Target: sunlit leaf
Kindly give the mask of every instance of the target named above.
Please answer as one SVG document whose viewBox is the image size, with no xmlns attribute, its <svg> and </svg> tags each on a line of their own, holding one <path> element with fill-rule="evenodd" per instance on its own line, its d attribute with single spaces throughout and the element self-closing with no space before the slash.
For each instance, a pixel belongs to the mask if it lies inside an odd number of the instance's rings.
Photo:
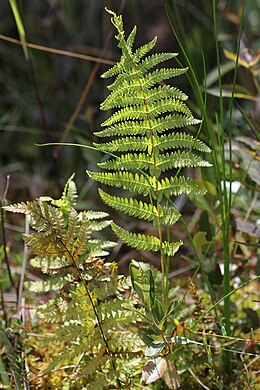
<svg viewBox="0 0 260 390">
<path fill-rule="evenodd" d="M 243 87 L 237 84 L 236 83 L 235 88 L 233 95 L 232 94 L 232 86 L 228 85 L 223 85 L 222 92 L 222 97 L 224 97 L 231 98 L 232 96 L 235 98 L 250 100 L 259 102 L 260 98 L 251 94 L 250 92 Z M 207 89 L 208 94 L 218 97 L 220 97 L 220 89 L 218 88 L 211 88 Z"/>
<path fill-rule="evenodd" d="M 143 368 L 142 375 L 142 379 L 146 384 L 150 384 L 155 382 L 160 379 L 164 380 L 169 389 L 178 389 L 180 386 L 180 378 L 178 373 L 175 367 L 174 363 L 169 360 L 159 357 L 160 358 L 153 359 L 148 361 Z"/>
<path fill-rule="evenodd" d="M 148 347 L 145 352 L 145 356 L 149 357 L 153 357 L 160 354 L 163 350 L 165 347 L 165 343 L 161 341 L 155 340 L 154 340 Z"/>
<path fill-rule="evenodd" d="M 219 71 L 217 66 L 211 70 L 207 75 L 205 82 L 205 84 L 207 88 L 219 80 Z M 228 63 L 221 64 L 220 67 L 220 73 L 221 77 L 228 73 L 235 68 L 235 63 L 233 62 L 226 62 Z"/>
<path fill-rule="evenodd" d="M 236 60 L 238 63 L 238 64 L 251 71 L 254 77 L 255 77 L 259 74 L 260 70 L 259 65 L 257 68 L 256 66 L 258 65 L 260 56 L 259 55 L 254 56 L 249 53 L 248 48 L 246 51 L 246 56 L 244 55 L 245 59 L 240 56 L 239 55 L 237 60 L 237 55 L 225 49 L 223 51 L 226 58 L 236 63 Z"/>
<path fill-rule="evenodd" d="M 142 373 L 142 379 L 146 384 L 150 384 L 157 381 L 158 380 L 163 377 L 167 369 L 167 361 L 160 357 L 155 359 L 154 359 L 147 362 L 143 368 Z"/>
<path fill-rule="evenodd" d="M 207 248 L 210 243 L 211 242 L 206 239 L 207 233 L 208 232 L 202 231 L 198 231 L 194 236 L 193 240 L 194 244 L 198 250 L 198 251 L 202 252 L 205 248 Z"/>
</svg>

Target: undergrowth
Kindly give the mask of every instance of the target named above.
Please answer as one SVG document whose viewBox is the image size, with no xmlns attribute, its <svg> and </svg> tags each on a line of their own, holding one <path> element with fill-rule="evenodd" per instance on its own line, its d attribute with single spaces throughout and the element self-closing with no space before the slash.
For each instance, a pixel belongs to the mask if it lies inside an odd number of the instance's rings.
<svg viewBox="0 0 260 390">
<path fill-rule="evenodd" d="M 40 278 L 26 282 L 24 295 L 34 308 L 30 310 L 30 321 L 25 320 L 21 307 L 21 291 L 16 280 L 10 279 L 12 288 L 16 291 L 19 309 L 13 319 L 5 308 L 2 287 L 0 291 L 3 317 L 0 333 L 0 374 L 4 388 L 69 389 L 167 389 L 203 388 L 208 389 L 253 389 L 257 384 L 256 370 L 258 337 L 256 319 L 249 325 L 233 315 L 230 298 L 242 302 L 245 289 L 256 299 L 253 288 L 257 283 L 257 276 L 245 281 L 235 288 L 231 286 L 230 263 L 230 212 L 234 199 L 225 181 L 216 185 L 220 195 L 221 219 L 215 232 L 207 213 L 202 213 L 200 221 L 208 229 L 196 233 L 193 238 L 175 202 L 176 197 L 181 195 L 202 203 L 208 212 L 212 188 L 207 180 L 197 180 L 189 172 L 198 172 L 199 167 L 212 167 L 205 155 L 210 155 L 210 149 L 206 143 L 198 138 L 202 124 L 192 114 L 185 94 L 175 86 L 168 85 L 165 81 L 186 73 L 188 68 L 161 67 L 162 62 L 176 60 L 177 53 L 149 53 L 155 47 L 156 39 L 134 50 L 136 26 L 126 38 L 122 18 L 108 9 L 117 32 L 116 38 L 122 55 L 119 61 L 103 74 L 103 78 L 116 77 L 108 87 L 110 93 L 101 105 L 102 110 L 114 110 L 95 135 L 109 140 L 90 146 L 105 156 L 97 165 L 102 171 L 86 170 L 91 179 L 111 187 L 111 195 L 99 187 L 99 195 L 108 206 L 130 219 L 134 217 L 146 223 L 146 230 L 130 231 L 107 219 L 109 215 L 101 211 L 79 211 L 77 204 L 77 191 L 73 176 L 68 180 L 60 199 L 44 196 L 34 200 L 6 206 L 6 200 L 1 201 L 2 210 L 1 219 L 3 230 L 6 210 L 26 215 L 27 228 L 23 237 L 25 244 L 24 261 L 29 248 L 31 267 Z M 104 260 L 116 243 L 102 239 L 110 225 L 119 239 L 139 253 L 143 251 L 155 252 L 160 259 L 160 268 L 132 259 L 128 276 L 120 275 L 116 261 Z M 184 242 L 176 240 L 175 223 L 181 221 L 194 249 L 195 277 L 182 281 L 170 279 L 171 264 L 177 259 L 175 255 Z M 210 132 L 207 114 L 201 91 L 197 89 L 193 72 L 194 91 L 209 132 L 209 141 L 213 150 L 213 167 L 216 179 L 221 179 L 221 169 L 217 166 L 218 158 L 214 144 L 215 134 Z M 221 166 L 226 173 L 224 119 L 220 116 L 220 120 L 216 117 Z M 223 281 L 217 256 L 213 252 L 221 234 L 223 243 L 224 277 Z M 0 260 L 5 261 L 10 277 L 12 268 L 8 262 L 7 243 L 3 244 Z M 223 175 L 232 182 L 232 162 L 229 162 L 229 175 Z M 232 157 L 230 142 L 228 157 Z M 204 200 L 206 189 L 210 192 Z"/>
</svg>

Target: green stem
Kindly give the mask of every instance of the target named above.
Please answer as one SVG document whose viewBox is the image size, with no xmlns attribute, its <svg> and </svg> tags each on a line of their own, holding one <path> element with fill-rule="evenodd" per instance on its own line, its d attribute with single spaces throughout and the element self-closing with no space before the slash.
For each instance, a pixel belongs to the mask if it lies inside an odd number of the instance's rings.
<svg viewBox="0 0 260 390">
<path fill-rule="evenodd" d="M 9 380 L 8 375 L 5 368 L 4 363 L 0 355 L 0 375 L 2 382 L 2 383 L 4 386 L 4 388 L 8 390 L 8 389 L 11 390 L 12 387 L 11 386 Z"/>
</svg>

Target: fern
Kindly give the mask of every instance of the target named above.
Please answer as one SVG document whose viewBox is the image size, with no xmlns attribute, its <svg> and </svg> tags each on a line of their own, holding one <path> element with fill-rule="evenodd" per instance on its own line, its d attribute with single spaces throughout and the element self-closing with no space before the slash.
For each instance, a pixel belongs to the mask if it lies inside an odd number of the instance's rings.
<svg viewBox="0 0 260 390">
<path fill-rule="evenodd" d="M 133 248 L 137 248 L 143 250 L 154 251 L 158 251 L 161 249 L 164 254 L 171 256 L 173 256 L 182 244 L 182 241 L 176 242 L 175 243 L 161 242 L 159 238 L 152 236 L 148 236 L 144 234 L 139 234 L 131 233 L 126 231 L 122 228 L 113 223 L 112 228 L 119 238 Z"/>
<path fill-rule="evenodd" d="M 52 296 L 47 302 L 39 306 L 37 310 L 38 319 L 55 327 L 54 332 L 46 338 L 51 343 L 63 343 L 65 346 L 45 369 L 45 374 L 61 364 L 74 364 L 79 363 L 70 383 L 83 388 L 93 382 L 98 372 L 103 372 L 99 382 L 116 387 L 120 378 L 122 367 L 143 351 L 144 344 L 135 330 L 136 315 L 124 308 L 123 303 L 133 307 L 133 300 L 131 296 L 123 298 L 119 285 L 115 263 L 106 263 L 102 259 L 115 244 L 114 242 L 101 240 L 92 236 L 97 231 L 101 231 L 112 223 L 104 218 L 108 215 L 103 212 L 90 211 L 78 212 L 74 208 L 77 197 L 76 187 L 72 176 L 67 183 L 60 199 L 55 200 L 50 197 L 42 197 L 34 201 L 7 206 L 6 210 L 22 213 L 30 216 L 30 220 L 33 231 L 23 236 L 27 245 L 34 257 L 30 263 L 35 267 L 40 268 L 45 275 L 44 279 L 34 282 L 26 282 L 31 293 Z"/>
<path fill-rule="evenodd" d="M 155 226 L 158 226 L 159 222 L 163 223 L 166 225 L 175 223 L 180 217 L 180 213 L 174 208 L 165 207 L 161 207 L 157 209 L 154 205 L 144 203 L 135 199 L 112 196 L 99 189 L 99 193 L 101 197 L 107 204 L 115 209 L 126 213 L 131 216 L 135 216 L 143 220 L 152 221 Z"/>
<path fill-rule="evenodd" d="M 186 72 L 187 68 L 155 68 L 166 60 L 171 60 L 176 57 L 177 53 L 160 53 L 148 54 L 154 47 L 156 43 L 156 38 L 136 50 L 133 49 L 136 32 L 136 26 L 127 38 L 125 36 L 122 17 L 109 10 L 108 11 L 112 16 L 111 20 L 117 31 L 118 46 L 122 52 L 120 61 L 101 76 L 104 78 L 115 77 L 114 81 L 108 86 L 110 93 L 101 105 L 101 109 L 106 110 L 115 109 L 114 113 L 101 124 L 104 129 L 94 134 L 99 137 L 111 137 L 107 142 L 94 144 L 98 149 L 112 156 L 98 165 L 104 172 L 87 172 L 92 179 L 111 187 L 116 187 L 145 197 L 141 200 L 137 200 L 132 197 L 112 196 L 101 190 L 100 195 L 104 202 L 115 209 L 137 218 L 152 222 L 158 232 L 157 236 L 148 236 L 144 234 L 128 232 L 112 223 L 113 230 L 123 242 L 136 249 L 157 251 L 161 252 L 162 272 L 165 267 L 166 257 L 174 254 L 183 242 L 169 242 L 169 236 L 164 242 L 162 229 L 164 225 L 168 228 L 178 220 L 181 215 L 169 204 L 173 202 L 172 197 L 182 194 L 195 195 L 203 195 L 206 191 L 194 180 L 183 175 L 172 174 L 173 169 L 181 170 L 187 167 L 207 167 L 211 165 L 199 153 L 207 153 L 211 151 L 206 144 L 189 134 L 174 130 L 197 124 L 201 121 L 195 118 L 186 104 L 187 96 L 177 88 L 163 83 Z"/>
</svg>

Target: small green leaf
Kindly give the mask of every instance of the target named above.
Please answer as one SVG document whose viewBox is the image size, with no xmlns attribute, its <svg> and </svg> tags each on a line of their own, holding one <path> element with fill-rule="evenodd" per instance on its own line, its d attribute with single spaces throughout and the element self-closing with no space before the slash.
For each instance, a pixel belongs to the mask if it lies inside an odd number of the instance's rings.
<svg viewBox="0 0 260 390">
<path fill-rule="evenodd" d="M 154 357 L 158 355 L 164 350 L 165 346 L 164 342 L 156 340 L 154 340 L 148 347 L 145 352 L 145 356 L 150 357 Z"/>
<path fill-rule="evenodd" d="M 150 309 L 151 309 L 154 303 L 155 295 L 154 285 L 154 281 L 151 269 L 149 269 L 143 270 L 141 266 L 137 266 L 133 264 L 130 264 L 130 274 L 133 288 L 135 290 L 139 297 L 145 305 L 146 306 Z"/>
<path fill-rule="evenodd" d="M 153 308 L 152 309 L 153 314 L 158 323 L 160 323 L 162 319 L 163 319 L 165 314 L 164 311 L 163 307 L 161 303 L 158 299 L 155 299 Z"/>
<path fill-rule="evenodd" d="M 210 241 L 207 241 L 206 236 L 207 236 L 207 232 L 202 231 L 195 233 L 193 240 L 194 244 L 198 250 L 200 252 L 201 252 L 207 248 L 210 243 Z"/>
</svg>

